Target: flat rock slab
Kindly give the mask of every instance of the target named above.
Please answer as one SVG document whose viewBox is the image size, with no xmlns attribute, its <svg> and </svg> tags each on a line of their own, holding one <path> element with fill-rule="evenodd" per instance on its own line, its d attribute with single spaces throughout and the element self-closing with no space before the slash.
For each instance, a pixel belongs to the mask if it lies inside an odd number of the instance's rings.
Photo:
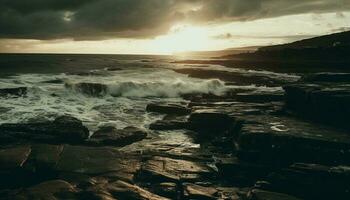
<svg viewBox="0 0 350 200">
<path fill-rule="evenodd" d="M 169 199 L 152 193 L 144 189 L 132 184 L 122 181 L 117 181 L 115 182 L 109 183 L 105 183 L 97 184 L 89 188 L 84 192 L 83 193 L 83 197 L 85 197 L 85 199 L 104 199 L 108 200 L 117 199 L 121 199 L 144 200 L 169 200 Z"/>
<path fill-rule="evenodd" d="M 261 188 L 270 190 L 290 194 L 307 199 L 350 199 L 350 166 L 328 166 L 316 164 L 304 163 L 297 163 L 285 168 L 277 171 L 270 174 L 266 179 L 268 184 Z"/>
<path fill-rule="evenodd" d="M 198 185 L 190 183 L 186 183 L 185 185 L 184 183 L 184 195 L 187 199 L 191 199 L 196 200 L 194 199 L 203 200 L 209 200 L 218 199 L 217 194 L 218 196 L 218 190 L 214 188 L 209 187 L 205 187 Z"/>
<path fill-rule="evenodd" d="M 180 105 L 174 104 L 150 104 L 146 106 L 146 111 L 150 112 L 154 112 L 163 114 L 176 115 L 187 115 L 191 113 L 191 109 L 188 108 Z"/>
<path fill-rule="evenodd" d="M 235 119 L 230 116 L 227 114 L 216 111 L 218 110 L 210 109 L 204 109 L 202 110 L 197 110 L 191 114 L 188 120 L 189 126 L 190 129 L 198 132 L 201 133 L 212 135 L 214 135 L 229 131 L 233 128 L 235 120 Z"/>
<path fill-rule="evenodd" d="M 81 142 L 86 139 L 89 135 L 89 130 L 84 126 L 80 120 L 70 116 L 61 116 L 52 121 L 34 123 L 12 124 L 1 124 L 0 127 L 1 137 L 12 137 L 16 141 L 34 141 L 52 143 L 60 143 L 64 142 L 69 143 L 77 143 Z"/>
<path fill-rule="evenodd" d="M 65 145 L 62 154 L 61 152 L 60 159 L 56 166 L 56 170 L 59 171 L 71 172 L 89 174 L 101 174 L 111 172 L 120 172 L 118 171 L 131 172 L 129 173 L 136 172 L 140 167 L 140 162 L 136 158 L 129 155 L 126 155 L 112 148 L 93 147 L 89 147 L 75 146 Z"/>
<path fill-rule="evenodd" d="M 287 108 L 296 112 L 302 117 L 311 119 L 315 120 L 338 127 L 343 127 L 349 129 L 349 122 L 348 117 L 350 114 L 350 81 L 347 83 L 301 83 L 284 86 L 286 103 Z"/>
<path fill-rule="evenodd" d="M 295 78 L 289 80 L 283 79 L 285 80 L 274 78 L 276 77 L 270 77 L 267 75 L 249 74 L 236 72 L 232 72 L 221 70 L 200 69 L 196 68 L 184 68 L 180 69 L 175 69 L 174 71 L 178 73 L 187 74 L 191 77 L 197 78 L 208 79 L 218 79 L 222 80 L 226 82 L 233 82 L 237 85 L 251 85 L 251 84 L 267 86 L 272 86 L 281 85 L 281 84 L 295 81 Z"/>
<path fill-rule="evenodd" d="M 350 82 L 350 73 L 336 73 L 328 72 L 324 72 L 322 73 L 317 73 L 311 74 L 302 78 L 302 81 L 307 82 L 344 82 Z"/>
<path fill-rule="evenodd" d="M 223 180 L 227 180 L 240 186 L 250 186 L 255 184 L 255 182 L 267 176 L 270 172 L 274 170 L 272 167 L 260 164 L 253 162 L 247 162 L 243 160 L 241 160 L 236 157 L 228 157 L 226 158 L 217 158 L 216 161 L 216 166 L 221 179 Z"/>
<path fill-rule="evenodd" d="M 246 158 L 257 161 L 262 160 L 279 163 L 288 162 L 296 162 L 294 161 L 304 162 L 339 163 L 350 163 L 349 154 L 350 156 L 350 137 L 346 132 L 325 126 L 306 122 L 295 119 L 271 116 L 246 116 L 244 124 L 239 135 L 238 144 L 240 152 L 240 158 Z"/>
<path fill-rule="evenodd" d="M 14 196 L 10 196 L 7 198 L 12 199 L 62 199 L 60 198 L 69 199 L 74 199 L 75 195 L 77 192 L 73 185 L 65 181 L 61 180 L 52 180 L 50 181 L 44 182 L 26 189 L 25 189 Z"/>
<path fill-rule="evenodd" d="M 105 128 L 101 128 L 92 135 L 90 139 L 86 141 L 86 144 L 94 146 L 125 146 L 142 140 L 146 138 L 147 136 L 147 132 L 138 128 L 134 127 L 127 127 L 123 129 L 117 129 L 113 127 L 103 127 Z"/>
<path fill-rule="evenodd" d="M 20 147 L 17 147 L 5 149 L 0 149 L 0 170 L 14 169 L 22 167 L 22 166 L 26 161 L 31 152 L 31 150 L 30 146 L 24 146 Z"/>
<path fill-rule="evenodd" d="M 204 163 L 199 162 L 195 162 L 164 157 L 155 156 L 151 159 L 147 161 L 142 167 L 140 174 L 140 178 L 145 178 L 149 180 L 162 182 L 167 181 L 175 182 L 184 181 L 191 181 L 203 179 L 203 177 L 213 177 L 215 173 L 213 169 Z"/>
<path fill-rule="evenodd" d="M 253 190 L 249 192 L 247 199 L 250 200 L 302 200 L 300 199 L 290 195 L 279 193 L 267 191 L 255 189 L 253 189 Z"/>
</svg>

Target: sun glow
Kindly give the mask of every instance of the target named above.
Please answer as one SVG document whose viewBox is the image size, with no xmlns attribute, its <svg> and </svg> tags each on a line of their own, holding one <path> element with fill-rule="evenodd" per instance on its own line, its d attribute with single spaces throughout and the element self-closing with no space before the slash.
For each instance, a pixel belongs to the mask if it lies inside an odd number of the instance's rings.
<svg viewBox="0 0 350 200">
<path fill-rule="evenodd" d="M 208 39 L 206 33 L 205 35 L 206 29 L 199 27 L 195 27 L 187 25 L 177 25 L 173 26 L 167 35 L 157 37 L 154 41 L 154 49 L 159 52 L 166 54 L 173 54 L 178 52 L 191 51 L 197 51 L 206 49 L 208 43 Z"/>
</svg>

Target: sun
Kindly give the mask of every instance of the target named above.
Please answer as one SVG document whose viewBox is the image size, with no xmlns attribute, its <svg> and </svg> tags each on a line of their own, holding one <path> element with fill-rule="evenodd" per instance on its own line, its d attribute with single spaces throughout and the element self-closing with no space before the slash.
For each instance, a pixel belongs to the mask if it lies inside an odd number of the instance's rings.
<svg viewBox="0 0 350 200">
<path fill-rule="evenodd" d="M 172 54 L 180 52 L 205 50 L 207 46 L 208 39 L 205 33 L 206 30 L 200 27 L 196 27 L 189 25 L 174 25 L 170 30 L 168 34 L 155 38 L 154 43 L 154 50 L 166 54 Z"/>
</svg>

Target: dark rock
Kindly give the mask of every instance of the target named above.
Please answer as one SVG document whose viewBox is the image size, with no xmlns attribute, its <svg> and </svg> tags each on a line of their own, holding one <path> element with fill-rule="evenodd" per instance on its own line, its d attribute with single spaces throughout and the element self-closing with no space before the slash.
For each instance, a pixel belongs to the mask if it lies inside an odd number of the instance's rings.
<svg viewBox="0 0 350 200">
<path fill-rule="evenodd" d="M 308 82 L 350 82 L 350 73 L 339 73 L 325 72 L 321 72 L 323 73 L 318 73 L 310 74 L 306 76 L 303 77 L 301 81 Z"/>
<path fill-rule="evenodd" d="M 114 67 L 109 67 L 105 69 L 108 71 L 119 71 L 124 70 L 122 68 Z"/>
<path fill-rule="evenodd" d="M 49 169 L 53 169 L 57 164 L 59 160 L 64 147 L 63 145 L 57 145 L 39 144 L 35 144 L 31 147 L 32 151 L 28 160 L 33 163 L 35 167 L 40 168 Z"/>
<path fill-rule="evenodd" d="M 25 87 L 18 87 L 16 88 L 0 88 L 0 97 L 14 96 L 17 97 L 23 96 L 27 94 L 27 88 Z"/>
<path fill-rule="evenodd" d="M 170 182 L 162 182 L 164 183 L 154 184 L 152 187 L 152 191 L 157 194 L 171 199 L 178 199 L 179 195 L 178 190 L 178 185 L 176 183 Z"/>
<path fill-rule="evenodd" d="M 350 89 L 348 85 L 344 84 L 314 84 L 301 83 L 285 86 L 284 85 L 286 104 L 287 108 L 296 112 L 302 117 L 312 119 L 324 123 L 332 125 L 339 127 L 350 128 L 348 121 L 348 117 L 350 114 Z"/>
<path fill-rule="evenodd" d="M 249 186 L 253 185 L 256 181 L 267 176 L 273 169 L 271 167 L 253 162 L 247 162 L 234 157 L 230 158 L 221 158 L 217 159 L 216 164 L 217 169 L 220 176 L 223 180 L 227 180 L 232 183 L 234 183 L 243 186 Z"/>
<path fill-rule="evenodd" d="M 198 132 L 214 136 L 221 133 L 225 132 L 230 131 L 234 128 L 235 122 L 233 118 L 226 114 L 218 112 L 214 110 L 197 110 L 191 114 L 188 120 L 190 129 Z"/>
<path fill-rule="evenodd" d="M 218 199 L 217 197 L 218 191 L 217 189 L 209 187 L 205 187 L 198 185 L 189 183 L 185 183 L 187 184 L 184 184 L 184 197 L 185 195 L 186 199 L 201 200 L 207 200 Z"/>
<path fill-rule="evenodd" d="M 133 156 L 122 153 L 112 148 L 90 147 L 75 146 L 65 145 L 62 154 L 61 152 L 60 158 L 55 168 L 57 171 L 70 172 L 89 174 L 100 174 L 112 172 L 125 173 L 135 173 L 140 167 L 140 162 Z"/>
<path fill-rule="evenodd" d="M 89 96 L 96 97 L 104 96 L 107 92 L 107 88 L 108 89 L 106 85 L 98 83 L 78 83 L 74 84 L 66 83 L 64 87 L 69 88 L 77 91 Z"/>
<path fill-rule="evenodd" d="M 18 140 L 41 141 L 41 142 L 56 143 L 64 142 L 71 143 L 77 143 L 81 142 L 86 139 L 89 135 L 89 130 L 83 125 L 81 121 L 73 117 L 67 116 L 61 116 L 52 121 L 34 123 L 18 124 L 4 124 L 0 125 L 0 131 L 3 135 L 2 137 L 6 136 L 14 138 Z"/>
<path fill-rule="evenodd" d="M 150 112 L 154 112 L 163 114 L 176 115 L 186 115 L 190 114 L 191 111 L 192 110 L 185 107 L 179 105 L 171 104 L 162 105 L 154 104 L 150 104 L 146 106 L 146 111 Z"/>
<path fill-rule="evenodd" d="M 162 119 L 163 120 L 158 120 L 150 124 L 149 128 L 152 130 L 175 130 L 184 129 L 188 129 L 188 123 L 186 118 L 182 117 L 171 117 L 167 116 Z"/>
<path fill-rule="evenodd" d="M 0 170 L 14 169 L 22 167 L 22 166 L 26 161 L 31 152 L 31 150 L 30 146 L 20 146 L 22 147 L 17 147 L 4 149 L 0 149 Z"/>
<path fill-rule="evenodd" d="M 273 192 L 261 190 L 255 189 L 253 189 L 248 193 L 247 198 L 249 200 L 301 200 L 301 199 L 285 194 Z"/>
<path fill-rule="evenodd" d="M 350 198 L 350 168 L 347 166 L 335 166 L 333 167 L 316 164 L 298 163 L 292 165 L 289 167 L 270 174 L 267 178 L 268 185 L 262 186 L 269 190 L 291 194 L 302 198 L 309 199 L 346 199 Z"/>
<path fill-rule="evenodd" d="M 87 144 L 98 146 L 104 146 L 108 145 L 113 146 L 123 146 L 131 144 L 135 142 L 140 141 L 146 138 L 148 133 L 144 131 L 135 127 L 127 127 L 123 129 L 119 129 L 119 130 L 114 127 L 103 127 L 96 131 L 87 142 Z"/>
<path fill-rule="evenodd" d="M 232 82 L 236 84 L 234 85 L 250 85 L 252 84 L 266 86 L 277 86 L 286 83 L 295 81 L 295 79 L 291 80 L 284 80 L 278 79 L 264 75 L 253 74 L 249 74 L 242 72 L 233 72 L 221 70 L 204 69 L 192 68 L 182 68 L 180 69 L 175 69 L 174 71 L 178 73 L 184 74 L 188 74 L 191 77 L 205 79 L 219 79 L 226 82 Z"/>
<path fill-rule="evenodd" d="M 26 189 L 20 192 L 14 197 L 9 197 L 11 200 L 11 198 L 16 199 L 74 199 L 75 195 L 77 192 L 75 188 L 70 183 L 60 180 L 51 180 L 53 181 L 44 182 L 34 186 Z"/>
<path fill-rule="evenodd" d="M 139 177 L 141 179 L 151 180 L 158 183 L 165 182 L 174 182 L 178 183 L 180 181 L 187 181 L 191 182 L 202 179 L 205 177 L 213 177 L 215 174 L 213 170 L 208 166 L 204 163 L 200 162 L 194 162 L 185 160 L 175 159 L 164 157 L 155 156 L 151 159 L 147 161 L 142 167 Z"/>
<path fill-rule="evenodd" d="M 345 164 L 350 163 L 350 137 L 346 132 L 317 124 L 313 124 L 294 119 L 270 116 L 261 116 L 257 117 L 251 116 L 247 116 L 247 119 L 241 130 L 238 140 L 239 154 L 240 158 L 247 159 L 257 162 L 261 161 L 271 162 L 279 165 L 282 164 L 289 164 L 293 162 L 309 162 L 326 163 L 330 164 L 339 163 Z"/>
<path fill-rule="evenodd" d="M 285 95 L 276 93 L 274 94 L 264 94 L 246 93 L 239 93 L 233 98 L 237 100 L 237 101 L 246 102 L 257 102 L 255 103 L 264 102 L 282 101 L 284 100 L 284 96 Z"/>
<path fill-rule="evenodd" d="M 43 81 L 43 83 L 56 84 L 63 84 L 64 82 L 64 80 L 60 79 L 52 79 L 54 80 Z"/>
<path fill-rule="evenodd" d="M 104 197 L 102 199 L 123 199 L 144 200 L 168 200 L 168 198 L 162 197 L 152 193 L 144 189 L 126 182 L 122 181 L 115 181 L 117 182 L 107 183 L 105 182 L 97 184 L 87 189 L 84 195 L 84 199 L 101 199 L 100 197 Z"/>
</svg>

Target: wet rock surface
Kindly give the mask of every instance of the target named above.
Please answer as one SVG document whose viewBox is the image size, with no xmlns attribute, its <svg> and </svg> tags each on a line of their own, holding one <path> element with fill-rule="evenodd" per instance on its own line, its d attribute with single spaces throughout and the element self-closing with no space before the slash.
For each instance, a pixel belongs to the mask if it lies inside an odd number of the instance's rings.
<svg viewBox="0 0 350 200">
<path fill-rule="evenodd" d="M 345 116 L 333 110 L 340 109 L 346 113 L 350 105 L 347 96 L 347 75 L 341 74 L 338 83 L 336 78 L 339 74 L 315 75 L 311 78 L 304 78 L 299 82 L 285 86 L 285 98 L 281 98 L 284 90 L 275 90 L 263 93 L 246 88 L 219 96 L 208 94 L 193 94 L 187 96 L 188 105 L 152 104 L 145 108 L 153 115 L 159 115 L 158 121 L 150 122 L 148 131 L 131 126 L 123 129 L 107 126 L 95 131 L 89 138 L 89 132 L 79 119 L 66 116 L 60 117 L 48 122 L 0 125 L 0 199 L 104 199 L 108 200 L 121 199 L 223 199 L 250 200 L 349 199 L 350 136 L 348 127 L 330 123 L 325 123 L 310 116 L 302 118 L 297 113 L 303 111 L 313 113 L 307 109 L 319 109 L 319 114 L 331 108 L 331 118 L 325 118 L 331 121 Z"/>
<path fill-rule="evenodd" d="M 89 130 L 83 125 L 81 121 L 73 117 L 67 116 L 58 117 L 52 121 L 42 122 L 38 122 L 22 124 L 0 124 L 0 137 L 4 143 L 12 142 L 16 143 L 17 142 L 33 141 L 53 143 L 60 143 L 64 142 L 69 143 L 78 143 L 88 138 L 89 134 Z"/>
<path fill-rule="evenodd" d="M 159 104 L 149 104 L 148 106 L 147 104 L 146 110 L 149 112 L 154 112 L 163 114 L 176 115 L 187 115 L 191 113 L 191 111 L 189 108 L 174 104 L 167 104 L 163 105 Z"/>
<path fill-rule="evenodd" d="M 87 144 L 94 146 L 124 146 L 145 139 L 147 136 L 147 132 L 144 131 L 135 127 L 127 127 L 123 129 L 119 129 L 119 130 L 114 127 L 103 127 L 98 130 L 91 136 L 89 140 L 87 140 Z"/>
<path fill-rule="evenodd" d="M 350 98 L 349 74 L 343 73 L 340 74 L 336 73 L 321 73 L 307 76 L 297 83 L 284 86 L 284 89 L 286 93 L 286 106 L 290 109 L 294 111 L 300 116 L 335 126 L 341 126 L 339 127 L 349 128 L 349 124 L 347 119 L 350 113 L 349 107 L 348 105 Z"/>
</svg>

